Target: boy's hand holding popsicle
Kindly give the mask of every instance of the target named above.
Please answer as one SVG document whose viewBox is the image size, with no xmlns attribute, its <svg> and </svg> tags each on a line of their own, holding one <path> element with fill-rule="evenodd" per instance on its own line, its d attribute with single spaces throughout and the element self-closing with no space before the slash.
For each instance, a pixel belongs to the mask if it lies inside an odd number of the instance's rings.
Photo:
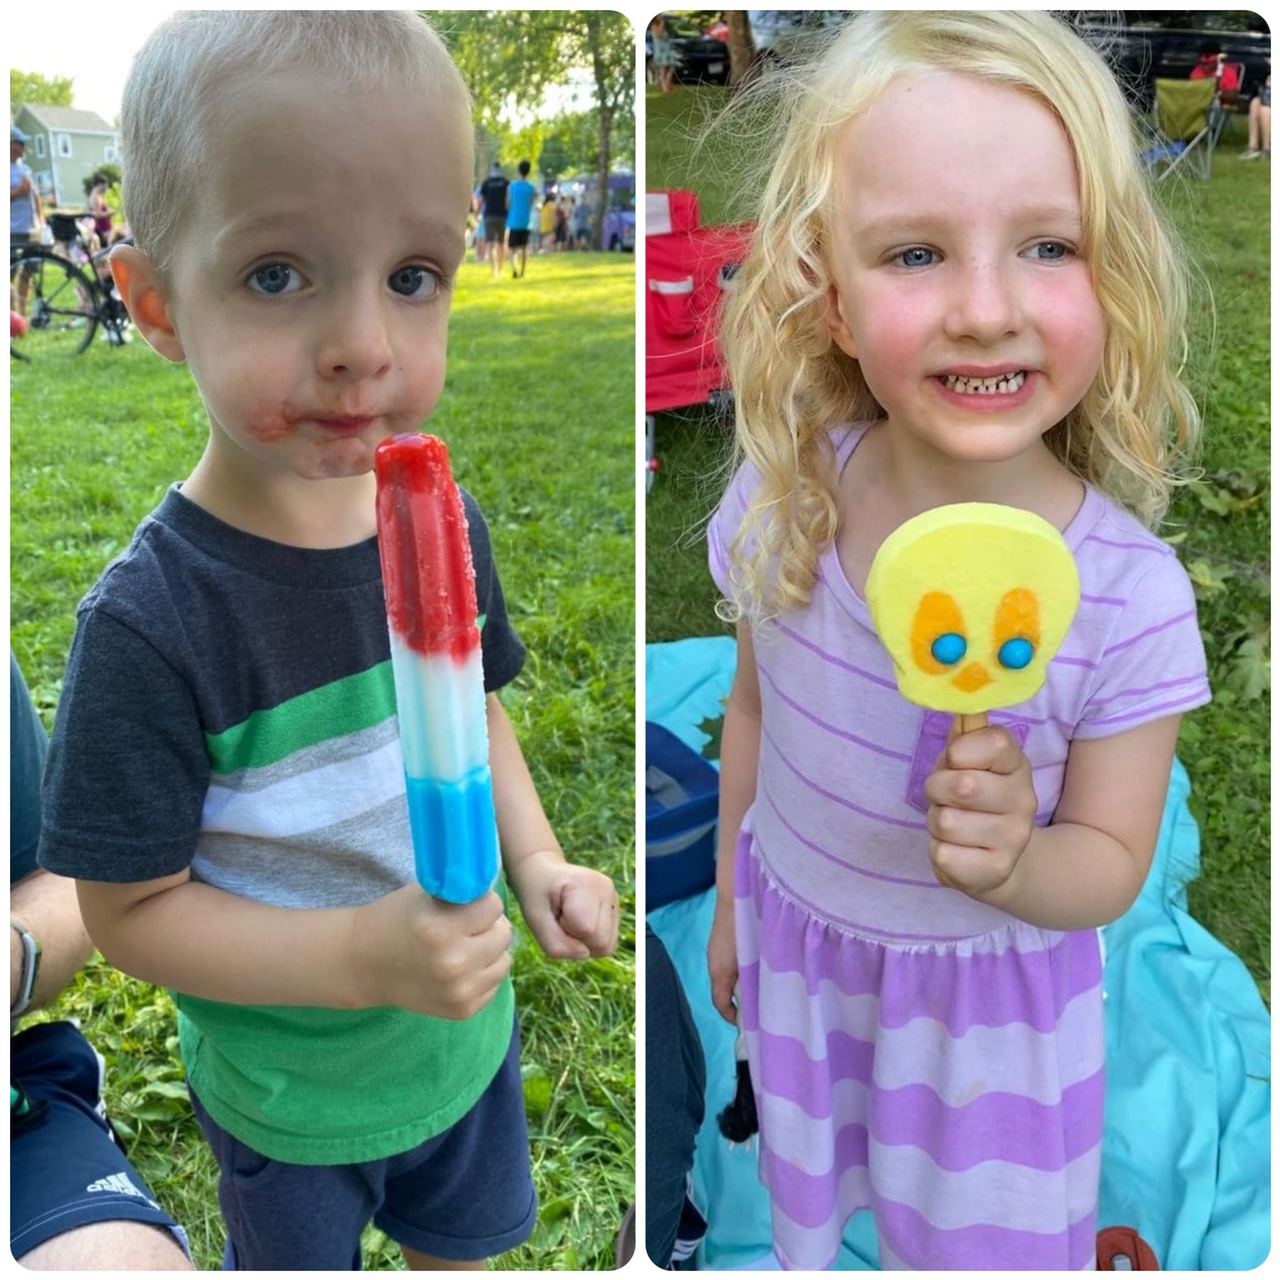
<svg viewBox="0 0 1280 1280">
<path fill-rule="evenodd" d="M 1043 685 L 1048 663 L 1067 633 L 1079 601 L 1079 579 L 1071 553 L 1057 530 L 1032 513 L 992 504 L 969 503 L 939 507 L 903 524 L 880 547 L 867 580 L 867 598 L 878 633 L 892 656 L 902 697 L 926 707 L 957 714 L 948 743 L 926 785 L 931 862 L 939 882 L 980 899 L 1007 885 L 1031 838 L 1037 804 L 1029 761 L 1008 729 L 987 725 L 986 711 L 1027 701 Z"/>
</svg>

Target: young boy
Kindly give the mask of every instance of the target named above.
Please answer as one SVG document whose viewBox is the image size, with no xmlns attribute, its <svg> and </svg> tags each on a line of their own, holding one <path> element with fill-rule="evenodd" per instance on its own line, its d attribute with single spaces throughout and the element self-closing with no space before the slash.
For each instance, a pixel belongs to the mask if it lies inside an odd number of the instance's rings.
<svg viewBox="0 0 1280 1280">
<path fill-rule="evenodd" d="M 126 205 L 136 244 L 116 248 L 111 267 L 138 330 L 162 357 L 189 364 L 210 419 L 209 443 L 191 475 L 167 495 L 81 604 L 47 771 L 41 865 L 76 879 L 89 934 L 119 969 L 174 991 L 193 1105 L 218 1161 L 230 1267 L 258 1270 L 359 1269 L 361 1230 L 370 1219 L 400 1244 L 410 1269 L 471 1269 L 527 1238 L 535 1218 L 509 970 L 510 925 L 497 892 L 464 907 L 433 900 L 414 884 L 375 529 L 372 451 L 387 436 L 420 428 L 442 388 L 451 282 L 462 259 L 473 150 L 467 93 L 439 38 L 412 12 L 181 11 L 152 34 L 133 65 L 123 101 Z M 480 610 L 494 794 L 505 873 L 537 941 L 552 957 L 607 955 L 616 943 L 617 895 L 605 875 L 566 863 L 540 805 L 511 727 L 493 691 L 516 676 L 525 652 L 509 623 L 484 521 L 467 498 Z"/>
</svg>

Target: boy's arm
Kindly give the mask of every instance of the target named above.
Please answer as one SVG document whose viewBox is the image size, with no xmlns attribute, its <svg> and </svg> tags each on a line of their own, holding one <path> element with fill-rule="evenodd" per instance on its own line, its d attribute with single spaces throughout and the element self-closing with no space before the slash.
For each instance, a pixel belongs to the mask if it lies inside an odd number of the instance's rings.
<svg viewBox="0 0 1280 1280">
<path fill-rule="evenodd" d="M 192 996 L 233 1004 L 298 1005 L 351 1009 L 392 1005 L 437 1017 L 456 1019 L 470 1017 L 487 1003 L 509 968 L 510 927 L 496 893 L 462 907 L 440 902 L 412 884 L 363 906 L 348 908 L 284 908 L 258 903 L 192 880 L 188 869 L 169 876 L 131 884 L 78 881 L 81 911 L 90 934 L 108 961 L 133 977 Z"/>
<path fill-rule="evenodd" d="M 551 957 L 580 959 L 610 954 L 616 945 L 618 922 L 617 892 L 610 879 L 599 872 L 567 862 L 543 809 L 513 728 L 495 693 L 485 696 L 495 811 L 505 874 L 520 903 L 525 919 L 543 950 Z"/>
</svg>

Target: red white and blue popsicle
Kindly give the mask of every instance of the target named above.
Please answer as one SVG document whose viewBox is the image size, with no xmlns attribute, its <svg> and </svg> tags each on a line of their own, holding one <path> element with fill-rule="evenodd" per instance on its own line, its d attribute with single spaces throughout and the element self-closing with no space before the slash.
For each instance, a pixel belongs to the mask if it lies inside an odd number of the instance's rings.
<svg viewBox="0 0 1280 1280">
<path fill-rule="evenodd" d="M 437 437 L 398 434 L 380 444 L 375 453 L 378 535 L 417 881 L 428 894 L 457 904 L 473 901 L 491 889 L 498 872 L 498 847 L 492 791 L 474 571 L 462 498 L 452 477 L 447 447 Z"/>
</svg>

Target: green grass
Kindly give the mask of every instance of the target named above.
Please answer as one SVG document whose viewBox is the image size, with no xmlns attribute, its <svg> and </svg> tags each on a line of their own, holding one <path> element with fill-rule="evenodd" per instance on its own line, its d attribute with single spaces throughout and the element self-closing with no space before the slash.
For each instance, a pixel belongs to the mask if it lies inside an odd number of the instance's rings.
<svg viewBox="0 0 1280 1280">
<path fill-rule="evenodd" d="M 1215 700 L 1183 721 L 1178 750 L 1193 783 L 1191 807 L 1201 829 L 1203 873 L 1189 888 L 1189 906 L 1195 917 L 1243 959 L 1269 1003 L 1270 905 L 1269 835 L 1270 386 L 1270 171 L 1268 162 L 1239 163 L 1244 131 L 1236 121 L 1215 154 L 1211 182 L 1185 181 L 1162 191 L 1179 229 L 1206 274 L 1215 306 L 1197 305 L 1192 336 L 1192 381 L 1204 413 L 1203 482 L 1179 492 L 1163 534 L 1176 544 L 1195 584 Z M 655 445 L 662 465 L 646 508 L 646 636 L 652 642 L 727 631 L 713 613 L 717 593 L 707 571 L 702 525 L 718 499 L 729 436 L 726 425 L 702 409 L 659 418 Z M 648 186 L 694 188 L 705 224 L 745 216 L 731 201 L 723 134 L 694 154 L 690 142 L 725 91 L 707 88 L 648 97 Z"/>
<path fill-rule="evenodd" d="M 623 936 L 616 957 L 581 965 L 547 962 L 526 932 L 514 970 L 522 1018 L 525 1091 L 541 1210 L 534 1236 L 500 1263 L 510 1269 L 611 1268 L 612 1238 L 634 1193 L 634 275 L 629 257 L 575 254 L 531 258 L 526 279 L 491 281 L 488 267 L 463 266 L 451 329 L 448 383 L 431 428 L 449 440 L 457 474 L 485 508 L 512 617 L 530 651 L 524 673 L 503 696 L 549 815 L 570 857 L 610 873 L 625 896 Z M 51 725 L 78 601 L 172 482 L 190 472 L 206 439 L 207 419 L 188 371 L 162 362 L 139 340 L 119 351 L 98 342 L 82 357 L 60 363 L 11 366 L 11 641 L 47 725 Z M 165 1207 L 189 1230 L 200 1268 L 218 1269 L 224 1239 L 216 1202 L 216 1169 L 185 1101 L 171 999 L 95 960 L 46 1017 L 76 1017 L 108 1061 L 107 1104 L 127 1132 L 130 1155 Z M 366 1269 L 398 1269 L 399 1251 L 371 1227 L 365 1238 Z"/>
</svg>

